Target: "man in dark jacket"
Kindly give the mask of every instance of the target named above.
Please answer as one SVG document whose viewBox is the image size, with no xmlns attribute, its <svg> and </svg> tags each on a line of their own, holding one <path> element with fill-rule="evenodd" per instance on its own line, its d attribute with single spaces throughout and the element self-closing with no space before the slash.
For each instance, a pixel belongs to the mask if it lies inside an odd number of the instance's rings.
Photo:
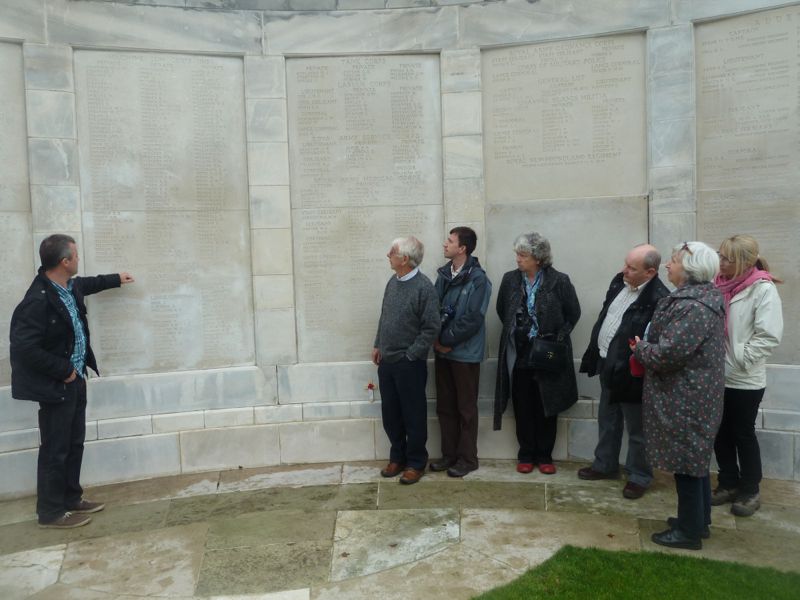
<svg viewBox="0 0 800 600">
<path fill-rule="evenodd" d="M 40 527 L 66 529 L 88 524 L 92 518 L 85 514 L 101 511 L 105 505 L 83 499 L 80 475 L 85 436 L 86 388 L 87 366 L 98 372 L 91 346 L 84 296 L 132 282 L 134 278 L 127 273 L 89 277 L 76 277 L 79 260 L 75 240 L 67 235 L 57 234 L 44 238 L 39 247 L 41 266 L 24 298 L 14 311 L 10 327 L 10 357 L 12 372 L 12 396 L 16 399 L 39 402 L 40 446 L 37 469 L 37 510 Z"/>
<path fill-rule="evenodd" d="M 625 467 L 628 477 L 623 493 L 624 498 L 637 499 L 644 494 L 653 477 L 652 470 L 646 461 L 642 420 L 642 376 L 632 376 L 629 361 L 631 355 L 628 340 L 637 337 L 644 338 L 646 328 L 652 317 L 657 301 L 670 293 L 657 276 L 661 258 L 655 247 L 644 244 L 635 247 L 627 254 L 622 272 L 613 278 L 597 321 L 593 328 L 590 343 L 583 357 L 580 370 L 590 376 L 599 375 L 601 391 L 598 419 L 599 437 L 593 464 L 578 471 L 578 477 L 585 480 L 614 479 L 619 478 L 619 457 L 624 426 L 628 431 L 628 450 Z"/>
<path fill-rule="evenodd" d="M 477 258 L 472 255 L 477 243 L 477 236 L 469 226 L 453 228 L 444 243 L 444 257 L 450 261 L 439 269 L 435 285 L 441 308 L 441 329 L 438 340 L 434 342 L 437 401 L 437 412 L 441 434 L 442 459 L 429 463 L 432 471 L 446 471 L 450 477 L 461 477 L 478 468 L 477 444 L 478 424 L 478 409 L 477 405 L 480 367 L 485 351 L 485 317 L 492 290 L 491 284 Z"/>
</svg>

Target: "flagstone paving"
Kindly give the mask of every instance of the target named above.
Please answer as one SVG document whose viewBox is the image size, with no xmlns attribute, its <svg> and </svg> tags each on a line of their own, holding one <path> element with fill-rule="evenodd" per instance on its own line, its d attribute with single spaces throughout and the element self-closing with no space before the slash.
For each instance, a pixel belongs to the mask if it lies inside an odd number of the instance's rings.
<svg viewBox="0 0 800 600">
<path fill-rule="evenodd" d="M 0 599 L 103 600 L 150 597 L 184 599 L 197 598 L 269 600 L 385 599 L 463 600 L 509 581 L 546 560 L 564 544 L 616 550 L 680 552 L 684 554 L 800 572 L 800 482 L 763 481 L 761 510 L 750 518 L 735 518 L 726 506 L 713 508 L 711 535 L 700 552 L 666 550 L 650 542 L 650 533 L 664 529 L 664 520 L 677 512 L 672 476 L 659 474 L 645 497 L 634 502 L 621 497 L 622 480 L 588 482 L 577 479 L 578 463 L 559 463 L 557 475 L 517 474 L 512 461 L 484 461 L 479 470 L 460 480 L 429 473 L 417 485 L 405 486 L 379 476 L 380 463 L 303 465 L 192 474 L 87 489 L 86 497 L 108 503 L 105 511 L 95 514 L 91 525 L 70 531 L 42 530 L 36 526 L 33 497 L 0 502 Z"/>
</svg>

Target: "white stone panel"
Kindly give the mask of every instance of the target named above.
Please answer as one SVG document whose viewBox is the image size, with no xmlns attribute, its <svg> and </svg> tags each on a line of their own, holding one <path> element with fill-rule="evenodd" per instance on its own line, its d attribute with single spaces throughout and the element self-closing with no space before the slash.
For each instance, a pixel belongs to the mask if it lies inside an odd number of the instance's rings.
<svg viewBox="0 0 800 600">
<path fill-rule="evenodd" d="M 483 158 L 482 137 L 477 135 L 449 137 L 443 140 L 443 152 L 444 174 L 445 179 L 480 178 L 484 176 L 483 165 Z"/>
<path fill-rule="evenodd" d="M 31 218 L 29 213 L 0 210 L 0 239 L 3 245 L 3 259 L 0 263 L 0 278 L 4 283 L 0 288 L 0 360 L 0 386 L 10 385 L 11 373 L 9 358 L 9 339 L 10 323 L 13 311 L 22 298 L 35 273 L 31 267 L 31 248 L 33 244 L 31 233 Z"/>
<path fill-rule="evenodd" d="M 377 368 L 373 363 L 364 361 L 339 364 L 302 364 L 278 367 L 279 397 L 281 403 L 307 403 L 361 401 L 368 400 L 367 385 L 371 382 L 378 386 Z M 432 383 L 432 363 L 429 367 L 429 383 Z M 375 389 L 375 399 L 379 399 L 379 389 Z"/>
<path fill-rule="evenodd" d="M 748 188 L 698 192 L 697 236 L 717 250 L 722 240 L 736 233 L 748 233 L 758 241 L 760 254 L 768 261 L 770 270 L 786 282 L 778 287 L 783 307 L 784 327 L 782 342 L 768 361 L 780 364 L 797 364 L 800 360 L 800 322 L 796 317 L 800 308 L 800 255 L 797 251 L 798 232 L 800 232 L 800 205 L 797 201 L 796 187 L 766 186 L 762 188 Z M 800 160 L 800 141 L 798 141 L 798 153 L 793 157 L 795 161 Z M 800 139 L 800 127 L 796 132 Z"/>
<path fill-rule="evenodd" d="M 482 221 L 484 217 L 484 187 L 482 178 L 473 178 L 471 179 L 463 179 L 445 180 L 444 187 L 445 220 L 449 222 L 464 221 Z M 479 242 L 484 241 L 479 238 Z"/>
<path fill-rule="evenodd" d="M 182 472 L 192 472 L 241 467 L 253 467 L 278 464 L 280 460 L 280 451 L 278 426 L 268 425 L 259 425 L 255 426 L 180 432 L 180 439 Z"/>
<path fill-rule="evenodd" d="M 286 103 L 285 99 L 248 99 L 246 104 L 247 112 L 247 137 L 249 142 L 287 142 L 287 126 Z"/>
<path fill-rule="evenodd" d="M 256 331 L 257 359 L 259 365 L 283 365 L 297 362 L 297 352 L 295 326 L 295 314 L 292 308 L 283 309 L 261 310 L 256 313 Z"/>
<path fill-rule="evenodd" d="M 284 56 L 247 56 L 244 61 L 245 75 L 245 94 L 247 98 L 286 98 L 285 61 Z"/>
<path fill-rule="evenodd" d="M 38 138 L 29 140 L 28 149 L 30 176 L 31 183 L 36 184 L 63 185 L 77 185 L 78 181 L 77 149 L 74 141 L 65 139 L 44 139 Z"/>
<path fill-rule="evenodd" d="M 85 442 L 91 441 L 95 441 L 99 438 L 98 425 L 98 421 L 94 420 L 86 422 Z"/>
<path fill-rule="evenodd" d="M 349 403 L 350 409 L 350 418 L 363 418 L 380 419 L 382 415 L 381 408 L 381 403 L 377 401 L 360 401 Z"/>
<path fill-rule="evenodd" d="M 800 35 L 796 23 L 800 18 L 800 7 L 794 6 L 701 24 L 696 27 L 697 133 L 698 188 L 702 190 L 783 185 L 796 187 L 800 181 L 800 169 L 794 168 L 800 154 L 800 115 L 797 110 L 797 98 L 800 87 Z"/>
<path fill-rule="evenodd" d="M 442 95 L 442 111 L 443 115 L 442 126 L 442 135 L 447 136 L 481 134 L 481 92 L 464 92 L 462 93 L 446 93 Z"/>
<path fill-rule="evenodd" d="M 115 374 L 231 366 L 254 363 L 254 353 L 247 183 L 244 132 L 242 59 L 222 57 L 146 54 L 80 50 L 75 52 L 78 127 L 81 150 L 81 177 L 87 272 L 131 271 L 137 279 L 136 284 L 93 299 L 90 317 L 95 351 L 108 371 Z"/>
<path fill-rule="evenodd" d="M 203 429 L 205 421 L 203 411 L 189 411 L 191 412 L 164 414 L 162 415 L 152 415 L 153 433 L 165 433 L 182 431 L 196 429 Z"/>
<path fill-rule="evenodd" d="M 292 229 L 257 229 L 252 231 L 252 256 L 253 274 L 257 276 L 264 275 L 271 275 L 290 274 L 292 270 Z"/>
<path fill-rule="evenodd" d="M 281 463 L 300 463 L 363 460 L 373 460 L 375 448 L 373 434 L 373 420 L 344 420 L 337 421 L 279 424 L 280 434 Z"/>
<path fill-rule="evenodd" d="M 250 186 L 250 203 L 251 229 L 291 228 L 291 210 L 290 192 L 288 186 Z"/>
<path fill-rule="evenodd" d="M 662 167 L 692 164 L 694 159 L 695 137 L 695 118 L 683 118 L 679 119 L 658 121 L 651 124 L 650 135 L 650 166 L 655 167 Z"/>
<path fill-rule="evenodd" d="M 247 144 L 248 154 L 248 165 L 249 181 L 251 185 L 288 185 L 290 180 L 289 169 L 288 144 L 284 142 L 255 142 Z"/>
<path fill-rule="evenodd" d="M 800 367 L 796 366 L 777 366 L 773 365 L 767 367 L 767 385 L 765 395 L 761 407 L 766 408 L 783 410 L 800 411 L 800 398 L 798 398 L 797 389 L 798 381 L 800 381 Z"/>
<path fill-rule="evenodd" d="M 80 194 L 79 186 L 58 186 L 32 185 L 31 190 L 32 225 L 35 232 L 68 231 L 79 231 L 81 227 Z"/>
<path fill-rule="evenodd" d="M 443 93 L 473 91 L 479 91 L 481 86 L 481 56 L 478 48 L 473 49 L 453 50 L 442 50 L 441 55 L 441 76 Z"/>
<path fill-rule="evenodd" d="M 229 408 L 273 404 L 277 401 L 276 372 L 254 367 L 145 375 L 90 378 L 87 412 L 90 419 L 103 419 L 197 411 L 202 409 Z"/>
<path fill-rule="evenodd" d="M 666 264 L 674 246 L 683 242 L 696 239 L 706 240 L 696 228 L 696 214 L 691 212 L 683 212 L 679 213 L 650 213 L 650 243 L 658 248 L 664 259 L 662 264 Z M 665 284 L 672 288 L 663 270 L 661 274 Z"/>
<path fill-rule="evenodd" d="M 33 494 L 36 490 L 36 478 L 38 449 L 26 450 L 0 453 L 0 472 L 4 473 L 0 481 L 0 498 L 7 498 Z"/>
<path fill-rule="evenodd" d="M 286 308 L 290 308 L 294 306 L 294 285 L 291 275 L 269 275 L 267 276 L 256 276 L 253 278 L 254 296 L 254 304 L 256 311 Z"/>
<path fill-rule="evenodd" d="M 483 51 L 483 112 L 487 198 L 491 204 L 536 199 L 631 195 L 643 194 L 645 190 L 645 37 L 639 33 L 553 42 L 521 47 L 501 48 Z"/>
<path fill-rule="evenodd" d="M 254 415 L 256 424 L 278 423 L 300 421 L 302 420 L 302 405 L 297 404 L 295 405 L 282 405 L 259 407 L 254 407 Z"/>
<path fill-rule="evenodd" d="M 205 428 L 215 428 L 235 426 L 254 425 L 254 411 L 253 407 L 240 408 L 213 410 L 205 411 Z"/>
<path fill-rule="evenodd" d="M 119 438 L 123 437 L 147 435 L 153 433 L 152 423 L 152 419 L 150 415 L 117 419 L 101 420 L 97 422 L 98 439 Z"/>
<path fill-rule="evenodd" d="M 493 431 L 493 417 L 479 417 L 478 444 L 478 452 L 479 458 L 491 459 L 494 458 L 511 458 L 516 457 L 519 447 L 515 433 L 515 423 L 513 419 L 508 417 L 503 418 L 501 431 Z M 436 456 L 441 454 L 439 448 L 435 448 L 437 452 L 431 455 Z"/>
<path fill-rule="evenodd" d="M 22 49 L 19 45 L 0 42 L 0 80 L 3 84 L 0 88 L 0 106 L 4 107 L 0 115 L 0 135 L 4 141 L 0 146 L 0 211 L 27 211 L 30 206 L 28 190 L 28 175 L 25 104 L 25 95 L 22 71 Z"/>
<path fill-rule="evenodd" d="M 367 207 L 441 203 L 441 125 L 438 60 L 434 55 L 334 57 L 291 59 L 287 61 L 288 100 L 291 149 L 292 203 L 294 208 Z"/>
<path fill-rule="evenodd" d="M 0 433 L 0 453 L 19 450 L 38 448 L 40 441 L 38 428 L 36 429 L 27 429 Z"/>
<path fill-rule="evenodd" d="M 43 90 L 28 90 L 26 94 L 27 106 L 28 134 L 32 137 L 75 138 L 74 97 L 72 93 L 66 92 Z"/>
<path fill-rule="evenodd" d="M 487 260 L 485 265 L 494 282 L 492 307 L 496 299 L 503 273 L 517 268 L 511 243 L 519 234 L 535 230 L 548 239 L 551 245 L 554 267 L 569 276 L 578 294 L 582 315 L 571 335 L 574 355 L 579 358 L 588 344 L 591 332 L 612 277 L 621 270 L 625 255 L 635 245 L 648 240 L 647 205 L 645 197 L 535 201 L 526 203 L 491 206 L 487 212 Z M 487 320 L 488 328 L 487 337 L 490 355 L 497 356 L 497 344 L 500 337 L 500 324 L 495 311 L 490 311 Z"/>
<path fill-rule="evenodd" d="M 595 420 L 577 419 L 571 419 L 568 423 L 568 453 L 570 458 L 575 458 L 587 460 L 592 460 L 594 456 L 594 451 L 597 444 L 598 436 L 597 422 Z"/>
<path fill-rule="evenodd" d="M 791 479 L 794 475 L 794 442 L 795 434 L 787 432 L 767 431 L 760 429 L 757 433 L 761 454 L 763 473 L 764 478 Z"/>
<path fill-rule="evenodd" d="M 61 90 L 70 92 L 74 90 L 72 58 L 72 48 L 68 46 L 29 44 L 25 44 L 23 48 L 25 65 L 25 85 L 27 89 Z"/>
<path fill-rule="evenodd" d="M 46 38 L 43 2 L 32 2 L 28 0 L 4 0 L 3 9 L 0 13 L 0 38 L 17 39 L 23 39 L 33 42 L 43 42 Z"/>
<path fill-rule="evenodd" d="M 650 213 L 692 212 L 696 211 L 695 188 L 694 184 L 695 172 L 694 164 L 659 168 L 653 168 L 649 169 L 650 197 Z"/>
<path fill-rule="evenodd" d="M 81 483 L 85 485 L 95 485 L 177 474 L 181 472 L 180 454 L 178 434 L 153 435 L 130 437 L 97 441 L 86 444 L 85 449 Z"/>
</svg>

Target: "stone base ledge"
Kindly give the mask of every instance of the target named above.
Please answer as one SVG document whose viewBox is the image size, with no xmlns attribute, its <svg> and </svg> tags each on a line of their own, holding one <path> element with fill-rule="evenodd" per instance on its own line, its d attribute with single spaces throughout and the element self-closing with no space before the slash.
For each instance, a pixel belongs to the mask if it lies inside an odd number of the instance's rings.
<svg viewBox="0 0 800 600">
<path fill-rule="evenodd" d="M 91 486 L 163 476 L 240 467 L 244 468 L 289 464 L 383 460 L 388 457 L 389 446 L 380 419 L 372 418 L 275 423 L 182 431 L 87 441 L 84 459 L 82 483 Z M 800 480 L 800 433 L 759 429 L 764 476 L 775 479 Z M 554 455 L 555 460 L 591 460 L 597 440 L 596 419 L 563 417 L 558 421 L 558 433 Z M 0 499 L 35 494 L 37 449 L 0 453 L 0 471 L 5 475 L 0 481 Z M 493 417 L 480 417 L 478 443 L 480 457 L 486 459 L 515 459 L 518 451 L 513 418 L 504 418 L 501 431 L 492 431 Z M 428 451 L 432 459 L 441 455 L 438 420 L 432 416 L 428 421 Z M 626 446 L 623 442 L 621 456 L 624 463 Z"/>
</svg>

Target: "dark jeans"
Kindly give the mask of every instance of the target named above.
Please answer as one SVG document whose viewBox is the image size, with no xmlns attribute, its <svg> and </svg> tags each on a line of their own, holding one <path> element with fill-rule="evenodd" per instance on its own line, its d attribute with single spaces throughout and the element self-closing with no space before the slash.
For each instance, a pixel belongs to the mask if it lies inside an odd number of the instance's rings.
<svg viewBox="0 0 800 600">
<path fill-rule="evenodd" d="M 478 468 L 477 444 L 478 426 L 478 410 L 477 405 L 480 368 L 480 363 L 465 363 L 450 360 L 436 356 L 435 361 L 436 387 L 437 395 L 436 410 L 440 425 L 442 458 L 453 461 L 460 461 L 470 468 Z"/>
<path fill-rule="evenodd" d="M 62 516 L 65 512 L 79 503 L 83 491 L 79 481 L 84 447 L 86 416 L 86 381 L 79 377 L 74 382 L 65 385 L 65 401 L 58 403 L 40 403 L 38 417 L 41 441 L 38 458 L 37 471 L 37 512 L 40 522 L 49 522 Z"/>
<path fill-rule="evenodd" d="M 427 362 L 423 360 L 410 361 L 405 358 L 395 363 L 380 362 L 378 369 L 383 426 L 391 445 L 390 461 L 421 470 L 425 469 L 428 457 L 426 448 L 427 436 L 427 405 L 425 391 L 427 379 Z"/>
<path fill-rule="evenodd" d="M 516 426 L 516 433 L 519 445 L 518 462 L 543 464 L 552 463 L 552 451 L 555 444 L 557 429 L 557 415 L 546 416 L 540 394 L 538 383 L 534 377 L 534 371 L 515 368 L 512 374 L 512 400 L 515 414 Z"/>
<path fill-rule="evenodd" d="M 714 445 L 716 459 L 719 466 L 718 486 L 727 489 L 736 489 L 745 494 L 755 494 L 759 492 L 759 484 L 762 478 L 762 468 L 759 443 L 755 431 L 755 421 L 765 389 L 750 390 L 726 388 L 724 394 L 724 406 L 721 424 Z"/>
<path fill-rule="evenodd" d="M 674 475 L 678 500 L 678 523 L 677 528 L 693 539 L 699 540 L 704 526 L 711 524 L 711 493 L 709 476 L 697 477 L 675 473 Z"/>
</svg>

